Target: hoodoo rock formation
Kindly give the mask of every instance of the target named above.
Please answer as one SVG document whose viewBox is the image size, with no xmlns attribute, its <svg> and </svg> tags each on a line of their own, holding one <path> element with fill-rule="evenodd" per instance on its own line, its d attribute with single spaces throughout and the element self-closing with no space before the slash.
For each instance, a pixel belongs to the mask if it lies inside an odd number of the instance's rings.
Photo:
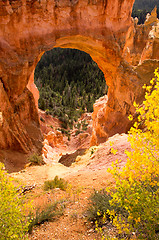
<svg viewBox="0 0 159 240">
<path fill-rule="evenodd" d="M 129 122 L 127 116 L 134 111 L 133 104 L 134 100 L 140 102 L 143 98 L 143 91 L 141 87 L 143 83 L 143 79 L 131 65 L 133 60 L 129 54 L 134 54 L 139 51 L 140 56 L 145 46 L 149 28 L 145 33 L 145 37 L 137 35 L 142 29 L 135 30 L 134 23 L 131 18 L 131 13 L 134 1 L 135 0 L 35 0 L 0 0 L 0 113 L 1 117 L 0 130 L 0 148 L 3 149 L 11 148 L 20 151 L 27 152 L 41 148 L 42 136 L 40 130 L 38 113 L 36 107 L 38 94 L 33 82 L 33 76 L 34 70 L 39 60 L 44 52 L 55 47 L 70 48 L 75 48 L 87 52 L 98 65 L 103 72 L 109 89 L 108 94 L 108 100 L 104 110 L 104 119 L 101 123 L 102 131 L 94 130 L 94 144 L 104 141 L 107 137 L 117 133 L 125 132 L 129 127 Z"/>
</svg>

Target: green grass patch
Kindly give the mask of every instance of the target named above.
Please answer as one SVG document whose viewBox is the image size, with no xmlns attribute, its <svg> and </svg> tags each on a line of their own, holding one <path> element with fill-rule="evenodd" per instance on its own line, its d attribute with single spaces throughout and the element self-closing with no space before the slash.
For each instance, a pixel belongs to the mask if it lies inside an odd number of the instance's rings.
<svg viewBox="0 0 159 240">
<path fill-rule="evenodd" d="M 28 160 L 31 165 L 44 165 L 45 163 L 42 156 L 39 155 L 35 153 L 34 154 L 28 157 Z"/>
<path fill-rule="evenodd" d="M 54 221 L 63 214 L 64 206 L 65 208 L 64 202 L 53 202 L 55 203 L 50 203 L 45 205 L 42 207 L 37 207 L 37 208 L 34 214 L 32 213 L 30 213 L 29 217 L 30 221 L 29 228 L 29 233 L 31 233 L 34 226 L 37 226 L 43 224 L 45 222 L 50 221 Z"/>
<path fill-rule="evenodd" d="M 57 188 L 61 188 L 60 189 L 65 191 L 67 188 L 68 183 L 64 179 L 60 178 L 59 179 L 57 175 L 53 180 L 48 180 L 44 182 L 44 190 L 46 191 Z"/>
</svg>

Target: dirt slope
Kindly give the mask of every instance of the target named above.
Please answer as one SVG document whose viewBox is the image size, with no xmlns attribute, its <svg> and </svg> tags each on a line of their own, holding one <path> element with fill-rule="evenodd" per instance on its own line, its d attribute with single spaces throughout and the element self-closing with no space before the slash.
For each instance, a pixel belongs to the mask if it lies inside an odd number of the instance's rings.
<svg viewBox="0 0 159 240">
<path fill-rule="evenodd" d="M 30 240 L 36 239 L 41 240 L 46 239 L 67 240 L 77 239 L 75 240 L 85 239 L 87 240 L 100 239 L 92 227 L 92 226 L 87 223 L 84 213 L 88 202 L 88 198 L 94 189 L 102 189 L 109 185 L 113 180 L 111 176 L 107 171 L 108 167 L 111 167 L 111 163 L 117 159 L 121 160 L 121 167 L 125 164 L 126 160 L 125 149 L 130 150 L 130 145 L 127 140 L 127 135 L 124 134 L 120 135 L 117 134 L 109 139 L 108 141 L 96 147 L 92 147 L 86 150 L 82 155 L 78 155 L 71 166 L 67 167 L 57 162 L 50 163 L 43 166 L 35 166 L 29 167 L 19 172 L 10 174 L 15 178 L 21 181 L 28 186 L 35 184 L 35 188 L 31 192 L 27 193 L 27 197 L 34 200 L 34 205 L 42 205 L 47 202 L 62 199 L 66 201 L 66 207 L 62 216 L 57 221 L 45 223 L 34 229 L 32 234 L 29 237 Z M 65 192 L 58 189 L 45 193 L 43 190 L 43 184 L 45 180 L 52 179 L 57 175 L 65 179 L 71 184 L 70 190 Z M 111 149 L 110 142 L 113 143 L 113 148 L 118 150 L 116 155 L 111 153 Z M 111 235 L 112 228 L 107 225 L 106 229 Z M 72 158 L 76 158 L 73 154 Z M 69 161 L 71 156 L 70 154 Z"/>
</svg>

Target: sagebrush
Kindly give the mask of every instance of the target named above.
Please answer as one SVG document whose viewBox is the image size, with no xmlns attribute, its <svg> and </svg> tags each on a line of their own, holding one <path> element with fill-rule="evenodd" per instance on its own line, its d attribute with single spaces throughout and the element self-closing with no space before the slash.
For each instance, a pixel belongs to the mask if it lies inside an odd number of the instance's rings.
<svg viewBox="0 0 159 240">
<path fill-rule="evenodd" d="M 34 154 L 28 157 L 29 164 L 30 163 L 33 165 L 44 165 L 45 163 L 42 156 L 35 153 Z"/>
<path fill-rule="evenodd" d="M 45 191 L 57 188 L 60 188 L 61 190 L 65 190 L 67 189 L 67 185 L 68 185 L 67 181 L 66 181 L 62 178 L 58 178 L 58 176 L 54 176 L 56 177 L 52 180 L 48 180 L 44 182 L 44 189 Z"/>
</svg>

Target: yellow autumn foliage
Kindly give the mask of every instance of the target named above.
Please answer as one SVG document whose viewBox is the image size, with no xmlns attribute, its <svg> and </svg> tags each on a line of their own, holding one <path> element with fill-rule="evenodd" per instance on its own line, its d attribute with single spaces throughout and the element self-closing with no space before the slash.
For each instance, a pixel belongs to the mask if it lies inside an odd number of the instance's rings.
<svg viewBox="0 0 159 240">
<path fill-rule="evenodd" d="M 118 213 L 108 210 L 109 214 L 111 215 L 113 224 L 118 228 L 118 232 L 121 236 L 125 236 L 124 239 L 149 239 L 154 240 L 159 238 L 157 234 L 159 230 L 159 68 L 155 72 L 155 78 L 151 80 L 151 86 L 144 86 L 146 92 L 144 101 L 142 107 L 135 104 L 136 110 L 138 114 L 138 120 L 131 129 L 129 133 L 129 140 L 131 144 L 132 151 L 126 153 L 128 157 L 127 162 L 124 168 L 121 171 L 116 163 L 111 171 L 116 181 L 115 189 L 111 188 L 109 191 L 112 197 L 111 204 L 113 206 L 117 206 L 124 210 L 127 214 Z M 129 119 L 133 119 L 131 115 Z"/>
<path fill-rule="evenodd" d="M 17 240 L 26 239 L 25 235 L 28 230 L 29 222 L 26 217 L 26 211 L 30 211 L 29 210 L 30 205 L 26 204 L 25 205 L 24 197 L 20 196 L 12 182 L 12 180 L 8 175 L 3 169 L 3 166 L 1 162 L 0 165 L 0 239 L 3 240 Z"/>
</svg>

